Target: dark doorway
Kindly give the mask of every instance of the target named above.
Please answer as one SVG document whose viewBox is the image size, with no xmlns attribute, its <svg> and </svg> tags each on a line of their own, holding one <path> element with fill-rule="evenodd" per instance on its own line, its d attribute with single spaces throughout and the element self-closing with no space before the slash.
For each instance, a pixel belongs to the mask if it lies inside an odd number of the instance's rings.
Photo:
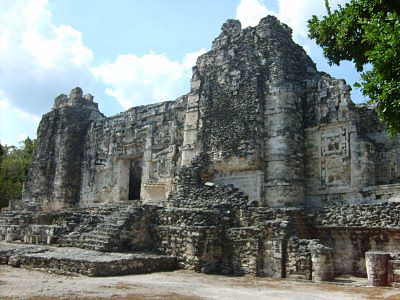
<svg viewBox="0 0 400 300">
<path fill-rule="evenodd" d="M 137 160 L 133 160 L 130 162 L 129 175 L 129 200 L 140 200 L 141 181 L 142 173 L 142 161 L 138 159 Z"/>
</svg>

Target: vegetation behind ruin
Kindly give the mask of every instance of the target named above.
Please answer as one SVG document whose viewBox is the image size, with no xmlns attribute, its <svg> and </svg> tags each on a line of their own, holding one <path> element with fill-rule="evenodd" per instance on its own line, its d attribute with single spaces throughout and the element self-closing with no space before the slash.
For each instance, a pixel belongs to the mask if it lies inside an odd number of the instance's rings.
<svg viewBox="0 0 400 300">
<path fill-rule="evenodd" d="M 7 206 L 12 199 L 20 199 L 22 195 L 22 187 L 30 162 L 35 144 L 35 140 L 32 140 L 28 137 L 23 141 L 19 147 L 14 146 L 0 145 L 0 208 Z"/>
</svg>

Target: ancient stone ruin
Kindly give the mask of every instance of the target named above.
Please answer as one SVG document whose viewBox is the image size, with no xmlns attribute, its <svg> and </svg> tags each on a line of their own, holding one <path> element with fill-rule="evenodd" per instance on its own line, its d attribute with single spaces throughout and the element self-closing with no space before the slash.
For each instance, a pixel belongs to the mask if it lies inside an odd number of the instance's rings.
<svg viewBox="0 0 400 300">
<path fill-rule="evenodd" d="M 329 280 L 340 274 L 377 277 L 375 284 L 400 283 L 400 263 L 397 258 L 400 247 L 400 174 L 399 139 L 388 139 L 385 129 L 379 124 L 373 107 L 354 104 L 350 98 L 350 87 L 344 82 L 319 71 L 304 50 L 292 41 L 291 29 L 271 15 L 260 21 L 259 26 L 242 29 L 239 20 L 229 20 L 223 25 L 221 34 L 213 41 L 211 50 L 199 57 L 193 69 L 190 92 L 176 100 L 132 108 L 113 117 L 105 117 L 99 110 L 91 95 L 84 95 L 79 87 L 69 94 L 56 97 L 53 109 L 43 117 L 38 130 L 38 142 L 26 180 L 21 201 L 12 203 L 0 216 L 0 239 L 13 244 L 2 243 L 0 261 L 11 265 L 44 268 L 63 273 L 80 273 L 92 276 L 127 274 L 181 268 L 209 273 L 308 279 L 316 281 Z"/>
</svg>

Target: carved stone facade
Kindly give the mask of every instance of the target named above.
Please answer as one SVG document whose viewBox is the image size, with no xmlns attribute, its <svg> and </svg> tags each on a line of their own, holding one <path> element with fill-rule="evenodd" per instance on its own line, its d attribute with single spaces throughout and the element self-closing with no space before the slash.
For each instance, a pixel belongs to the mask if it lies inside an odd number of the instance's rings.
<svg viewBox="0 0 400 300">
<path fill-rule="evenodd" d="M 363 105 L 354 105 L 350 99 L 350 87 L 342 80 L 338 80 L 316 70 L 315 65 L 301 47 L 292 42 L 290 29 L 272 16 L 260 20 L 259 26 L 242 29 L 239 21 L 229 20 L 223 25 L 221 35 L 214 40 L 211 51 L 199 57 L 193 72 L 190 93 L 174 101 L 138 107 L 108 118 L 99 113 L 90 95 L 81 99 L 80 89 L 73 90 L 70 98 L 59 96 L 52 111 L 45 115 L 38 131 L 39 149 L 35 152 L 33 162 L 43 162 L 32 166 L 25 187 L 24 200 L 39 202 L 50 208 L 72 207 L 76 205 L 87 207 L 94 204 L 139 199 L 146 203 L 163 203 L 176 189 L 176 177 L 181 167 L 190 165 L 193 159 L 201 155 L 206 166 L 202 175 L 208 181 L 220 184 L 232 184 L 261 205 L 275 207 L 332 204 L 344 202 L 354 203 L 384 201 L 397 197 L 398 185 L 391 187 L 393 195 L 382 194 L 380 186 L 399 183 L 399 143 L 395 140 L 389 140 L 383 127 L 378 124 L 373 108 Z M 55 179 L 47 178 L 52 171 Z"/>
<path fill-rule="evenodd" d="M 391 215 L 382 213 L 400 197 L 399 166 L 399 139 L 389 140 L 385 129 L 379 124 L 373 107 L 354 104 L 350 98 L 350 87 L 343 81 L 317 71 L 316 66 L 301 47 L 291 40 L 291 29 L 272 16 L 260 20 L 259 26 L 242 29 L 239 21 L 229 20 L 223 25 L 221 34 L 213 41 L 211 50 L 199 57 L 193 69 L 190 92 L 174 101 L 136 107 L 112 117 L 106 117 L 99 112 L 90 95 L 83 96 L 80 88 L 73 89 L 69 97 L 62 95 L 56 98 L 52 111 L 44 115 L 38 130 L 38 145 L 35 150 L 25 185 L 22 202 L 11 212 L 0 217 L 0 239 L 31 241 L 105 251 L 144 249 L 176 257 L 177 266 L 202 272 L 240 274 L 320 280 L 329 280 L 336 274 L 366 274 L 364 253 L 369 250 L 394 251 L 396 247 L 391 241 L 400 234 L 400 224 L 392 222 Z M 388 222 L 370 224 L 366 218 L 369 212 Z M 390 236 L 379 244 L 372 243 L 378 234 Z M 344 215 L 344 209 L 356 211 L 351 217 Z M 17 215 L 24 221 L 16 222 Z M 352 221 L 362 216 L 359 223 Z"/>
</svg>

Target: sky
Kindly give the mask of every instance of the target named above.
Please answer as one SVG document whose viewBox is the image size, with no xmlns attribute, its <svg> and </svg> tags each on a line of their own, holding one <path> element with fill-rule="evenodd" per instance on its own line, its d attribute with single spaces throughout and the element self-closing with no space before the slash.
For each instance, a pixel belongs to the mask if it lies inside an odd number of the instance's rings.
<svg viewBox="0 0 400 300">
<path fill-rule="evenodd" d="M 134 106 L 172 100 L 188 92 L 190 88 L 191 69 L 199 55 L 210 50 L 212 41 L 219 35 L 222 24 L 228 19 L 240 19 L 243 28 L 257 25 L 260 19 L 270 14 L 276 16 L 293 29 L 293 40 L 304 47 L 319 69 L 337 78 L 343 78 L 351 85 L 360 79 L 352 63 L 346 62 L 338 66 L 330 67 L 318 46 L 307 37 L 307 20 L 314 14 L 319 16 L 327 14 L 323 0 L 151 0 L 0 0 L 0 144 L 17 145 L 28 136 L 34 139 L 42 115 L 50 111 L 57 95 L 68 94 L 73 87 L 80 86 L 84 93 L 93 94 L 100 110 L 108 117 Z M 357 103 L 365 101 L 360 92 L 353 87 L 352 100 Z M 332 8 L 349 1 L 341 0 L 330 0 Z"/>
</svg>

